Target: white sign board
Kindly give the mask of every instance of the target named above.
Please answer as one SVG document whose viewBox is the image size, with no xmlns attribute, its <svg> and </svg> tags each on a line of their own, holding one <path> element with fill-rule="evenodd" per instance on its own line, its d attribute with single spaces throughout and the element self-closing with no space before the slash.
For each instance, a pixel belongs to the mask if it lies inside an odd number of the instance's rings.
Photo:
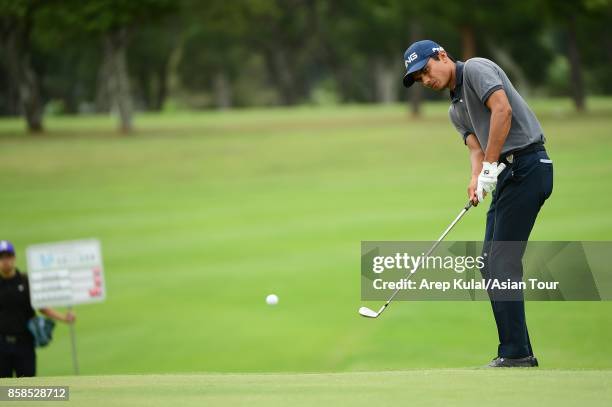
<svg viewBox="0 0 612 407">
<path fill-rule="evenodd" d="M 106 295 L 100 242 L 94 239 L 33 245 L 28 247 L 26 251 L 31 302 L 34 308 L 42 308 L 52 306 L 70 306 L 78 304 L 103 301 Z"/>
</svg>

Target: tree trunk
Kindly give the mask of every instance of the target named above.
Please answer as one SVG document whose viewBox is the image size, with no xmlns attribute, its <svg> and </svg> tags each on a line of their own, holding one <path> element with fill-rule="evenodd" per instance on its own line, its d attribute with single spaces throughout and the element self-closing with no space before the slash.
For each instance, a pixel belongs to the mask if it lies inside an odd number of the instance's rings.
<svg viewBox="0 0 612 407">
<path fill-rule="evenodd" d="M 288 59 L 284 50 L 280 49 L 269 49 L 266 53 L 266 60 L 270 76 L 275 84 L 280 94 L 282 105 L 293 105 L 297 103 L 297 85 L 294 73 L 288 62 Z"/>
<path fill-rule="evenodd" d="M 168 70 L 169 60 L 167 60 L 157 71 L 156 91 L 154 97 L 152 109 L 156 111 L 161 111 L 164 106 L 168 91 Z"/>
<path fill-rule="evenodd" d="M 109 99 L 108 79 L 109 75 L 109 68 L 106 60 L 103 59 L 99 68 L 96 85 L 95 104 L 95 108 L 96 112 L 109 112 L 111 109 L 111 103 Z"/>
<path fill-rule="evenodd" d="M 576 110 L 581 112 L 586 109 L 584 84 L 583 80 L 579 49 L 578 47 L 576 29 L 576 19 L 575 15 L 569 16 L 567 36 L 568 34 L 568 58 L 570 67 L 572 94 Z"/>
<path fill-rule="evenodd" d="M 39 133 L 43 131 L 43 105 L 40 93 L 38 76 L 32 66 L 30 55 L 30 38 L 32 19 L 32 9 L 22 19 L 6 17 L 2 21 L 2 45 L 5 51 L 7 71 L 15 87 L 19 102 L 19 108 L 23 114 L 27 123 L 28 131 L 32 133 Z"/>
<path fill-rule="evenodd" d="M 43 108 L 42 101 L 40 96 L 38 78 L 36 73 L 30 63 L 29 55 L 24 57 L 22 63 L 23 75 L 19 84 L 19 91 L 22 107 L 28 126 L 28 130 L 33 133 L 39 133 L 43 131 L 42 121 L 43 119 Z"/>
<path fill-rule="evenodd" d="M 140 92 L 137 94 L 140 96 L 139 101 L 141 101 L 144 106 L 144 110 L 148 110 L 152 109 L 154 102 L 154 96 L 152 91 L 151 80 L 151 75 L 147 69 L 139 69 L 138 71 L 136 80 L 138 84 L 138 88 Z"/>
<path fill-rule="evenodd" d="M 421 113 L 421 108 L 423 97 L 423 90 L 422 86 L 416 86 L 410 87 L 410 109 L 411 113 L 414 118 L 420 117 Z"/>
<path fill-rule="evenodd" d="M 413 86 L 409 89 L 410 95 L 410 110 L 413 117 L 416 118 L 421 115 L 421 107 L 423 96 L 423 91 L 422 86 Z M 410 34 L 412 43 L 418 41 L 421 37 L 422 33 L 421 26 L 419 22 L 415 20 L 411 25 L 411 32 Z"/>
<path fill-rule="evenodd" d="M 20 104 L 18 90 L 13 82 L 8 71 L 3 70 L 0 74 L 4 77 L 2 84 L 5 88 L 4 103 L 2 107 L 2 115 L 14 116 L 18 116 L 20 114 L 20 110 L 19 106 Z"/>
<path fill-rule="evenodd" d="M 137 79 L 140 91 L 139 94 L 146 110 L 151 111 L 162 111 L 167 94 L 168 84 L 168 60 L 165 63 L 150 70 L 146 68 L 141 68 Z"/>
<path fill-rule="evenodd" d="M 106 88 L 111 106 L 112 110 L 118 114 L 120 122 L 119 127 L 122 132 L 129 133 L 132 129 L 132 98 L 130 92 L 130 87 L 126 59 L 126 50 L 128 33 L 126 28 L 122 28 L 106 33 L 104 40 L 104 60 L 102 68 L 104 72 L 103 76 L 106 77 Z"/>
<path fill-rule="evenodd" d="M 373 74 L 374 72 L 375 95 L 377 103 L 388 104 L 394 103 L 396 100 L 397 79 L 398 75 L 394 68 L 393 64 L 389 64 L 383 57 L 377 57 L 374 61 Z"/>
<path fill-rule="evenodd" d="M 175 95 L 181 93 L 181 83 L 179 75 L 177 73 L 179 69 L 178 68 L 183 56 L 183 51 L 184 49 L 182 43 L 178 42 L 177 46 L 172 50 L 169 56 L 167 66 L 167 75 L 165 75 L 166 80 L 165 83 L 166 91 L 166 95 Z"/>
<path fill-rule="evenodd" d="M 226 73 L 222 71 L 216 73 L 213 79 L 213 87 L 216 107 L 221 110 L 231 108 L 232 104 L 231 86 Z"/>
<path fill-rule="evenodd" d="M 476 56 L 476 41 L 474 32 L 473 27 L 468 25 L 463 25 L 460 29 L 462 45 L 462 60 L 465 61 Z"/>
</svg>

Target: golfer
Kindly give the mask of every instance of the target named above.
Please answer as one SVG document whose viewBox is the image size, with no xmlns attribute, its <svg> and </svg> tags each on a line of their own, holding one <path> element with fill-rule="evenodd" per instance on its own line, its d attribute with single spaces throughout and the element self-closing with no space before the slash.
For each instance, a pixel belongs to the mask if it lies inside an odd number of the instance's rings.
<svg viewBox="0 0 612 407">
<path fill-rule="evenodd" d="M 0 240 L 0 378 L 36 376 L 36 357 L 34 345 L 34 339 L 27 327 L 28 320 L 35 316 L 35 312 L 31 305 L 29 287 L 27 276 L 17 269 L 15 263 L 16 258 L 14 246 L 6 240 Z M 74 323 L 75 317 L 71 311 L 63 315 L 50 307 L 38 310 L 44 315 L 52 319 L 68 323 Z"/>
<path fill-rule="evenodd" d="M 450 119 L 468 148 L 471 165 L 471 180 L 467 189 L 468 196 L 474 206 L 485 199 L 488 193 L 493 193 L 487 214 L 483 254 L 486 258 L 483 278 L 522 280 L 522 255 L 540 209 L 553 191 L 553 165 L 544 147 L 545 139 L 542 128 L 535 115 L 514 87 L 503 70 L 492 61 L 484 58 L 471 58 L 464 62 L 456 61 L 438 44 L 429 40 L 414 42 L 404 54 L 406 73 L 403 79 L 404 86 L 409 87 L 415 82 L 421 82 L 424 86 L 439 91 L 449 89 L 451 103 L 449 111 Z M 490 363 L 489 367 L 537 367 L 538 362 L 533 353 L 526 322 L 523 294 L 520 290 L 507 297 L 489 292 L 499 338 L 497 357 Z M 497 168 L 502 162 L 506 168 Z"/>
</svg>

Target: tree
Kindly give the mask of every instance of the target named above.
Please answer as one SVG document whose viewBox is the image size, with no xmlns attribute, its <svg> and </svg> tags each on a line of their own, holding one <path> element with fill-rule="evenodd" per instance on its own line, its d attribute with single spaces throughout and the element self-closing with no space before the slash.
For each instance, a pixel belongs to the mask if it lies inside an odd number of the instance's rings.
<svg viewBox="0 0 612 407">
<path fill-rule="evenodd" d="M 402 55 L 405 48 L 419 31 L 420 24 L 417 20 L 418 11 L 422 5 L 422 1 L 405 2 L 400 0 L 378 0 L 374 1 L 362 0 L 353 1 L 343 0 L 322 2 L 326 7 L 320 7 L 318 15 L 322 45 L 325 60 L 332 68 L 332 72 L 344 95 L 343 100 L 375 101 L 382 103 L 390 103 L 396 101 L 400 93 L 403 66 Z M 416 105 L 420 102 L 420 93 L 410 92 L 417 96 Z"/>
<path fill-rule="evenodd" d="M 32 65 L 31 56 L 31 38 L 34 22 L 34 15 L 42 3 L 35 0 L 1 0 L 0 5 L 0 39 L 6 60 L 6 70 L 10 77 L 12 83 L 15 87 L 19 102 L 19 106 L 26 120 L 28 130 L 32 133 L 40 133 L 43 129 L 43 105 L 41 99 L 38 76 Z"/>
<path fill-rule="evenodd" d="M 585 13 L 578 16 L 576 23 L 577 27 L 577 38 L 581 57 L 589 63 L 584 67 L 588 69 L 588 80 L 585 84 L 586 91 L 590 91 L 597 94 L 608 94 L 612 93 L 612 82 L 610 78 L 612 70 L 612 0 L 591 0 L 585 2 Z"/>
<path fill-rule="evenodd" d="M 100 91 L 108 98 L 111 109 L 117 112 L 119 119 L 119 129 L 126 134 L 132 130 L 132 123 L 133 105 L 127 63 L 127 53 L 129 41 L 134 30 L 148 22 L 157 21 L 175 11 L 175 4 L 170 0 L 141 0 L 137 2 L 132 2 L 117 0 L 91 0 L 84 2 L 77 0 L 72 0 L 68 6 L 64 3 L 57 3 L 55 6 L 58 16 L 69 29 L 76 30 L 88 35 L 93 35 L 101 39 L 102 53 L 102 60 L 99 70 L 99 79 Z"/>
<path fill-rule="evenodd" d="M 314 52 L 312 48 L 314 36 L 313 16 L 315 1 L 311 0 L 259 0 L 244 2 L 246 19 L 250 22 L 251 32 L 246 42 L 257 52 L 261 53 L 265 59 L 271 81 L 278 89 L 282 104 L 293 105 L 303 100 L 307 95 L 308 84 L 306 72 L 311 68 L 314 61 L 312 57 Z"/>
<path fill-rule="evenodd" d="M 588 1 L 582 0 L 568 0 L 561 2 L 557 2 L 550 0 L 544 0 L 542 3 L 542 12 L 557 29 L 561 30 L 565 38 L 564 50 L 567 56 L 570 68 L 570 80 L 572 92 L 572 98 L 577 111 L 582 111 L 586 110 L 585 87 L 583 75 L 582 59 L 578 41 L 578 19 L 580 15 L 585 14 Z"/>
<path fill-rule="evenodd" d="M 178 72 L 180 76 L 182 85 L 192 90 L 203 91 L 212 90 L 215 106 L 220 109 L 226 109 L 232 107 L 235 102 L 233 85 L 238 76 L 246 73 L 246 62 L 253 51 L 248 46 L 250 33 L 248 29 L 250 23 L 247 19 L 246 14 L 245 2 L 241 1 L 211 0 L 205 3 L 192 0 L 185 4 L 185 15 L 186 27 L 183 36 L 181 58 L 178 65 Z"/>
<path fill-rule="evenodd" d="M 168 21 L 153 21 L 137 29 L 133 34 L 127 51 L 130 76 L 134 79 L 134 92 L 144 109 L 148 110 L 159 111 L 163 108 L 168 92 L 168 85 L 171 57 L 181 42 L 182 36 L 182 19 L 174 18 L 164 19 Z"/>
<path fill-rule="evenodd" d="M 490 11 L 485 3 L 477 0 L 466 0 L 461 2 L 455 1 L 441 1 L 432 5 L 431 11 L 440 17 L 437 24 L 450 26 L 459 35 L 461 47 L 461 54 L 454 56 L 464 60 L 477 56 L 479 49 L 478 41 L 484 24 L 488 21 L 497 20 L 498 16 L 490 13 Z"/>
</svg>

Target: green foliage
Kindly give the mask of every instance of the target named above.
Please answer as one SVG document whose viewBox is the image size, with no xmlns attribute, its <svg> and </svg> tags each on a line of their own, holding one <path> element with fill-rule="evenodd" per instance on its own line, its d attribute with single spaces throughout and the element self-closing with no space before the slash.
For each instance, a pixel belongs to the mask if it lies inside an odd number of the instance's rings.
<svg viewBox="0 0 612 407">
<path fill-rule="evenodd" d="M 128 66 L 137 107 L 147 110 L 160 109 L 166 96 L 174 98 L 178 105 L 211 106 L 221 76 L 235 106 L 306 103 L 321 100 L 321 89 L 332 89 L 338 102 L 371 102 L 375 100 L 376 66 L 398 72 L 397 92 L 403 99 L 408 94 L 401 88 L 402 54 L 413 38 L 431 38 L 442 44 L 453 56 L 460 58 L 469 39 L 464 35 L 471 32 L 476 55 L 496 59 L 496 50 L 510 57 L 514 72 L 509 75 L 520 74 L 528 84 L 543 93 L 569 92 L 568 78 L 547 76 L 549 72 L 562 72 L 553 63 L 567 53 L 567 19 L 575 15 L 576 33 L 588 93 L 612 94 L 611 69 L 612 8 L 609 0 L 574 0 L 561 2 L 549 0 L 439 2 L 391 0 L 154 0 L 132 1 L 110 0 L 13 0 L 1 0 L 0 19 L 5 24 L 29 17 L 33 25 L 31 57 L 41 80 L 44 100 L 62 99 L 68 112 L 78 111 L 78 106 L 90 104 L 96 99 L 102 48 L 101 36 L 124 27 L 129 33 Z M 10 94 L 1 94 L 0 106 L 8 106 Z M 446 96 L 429 92 L 426 98 L 442 98 Z M 0 73 L 5 72 L 0 59 Z"/>
<path fill-rule="evenodd" d="M 77 27 L 87 32 L 102 33 L 134 25 L 139 23 L 158 19 L 174 10 L 177 2 L 170 0 L 143 0 L 135 1 L 113 0 L 90 0 L 86 1 L 74 0 L 68 0 L 55 5 L 55 10 L 62 15 L 68 26 Z"/>
<path fill-rule="evenodd" d="M 187 88 L 201 90 L 210 89 L 212 76 L 219 72 L 225 72 L 232 80 L 240 73 L 244 73 L 245 61 L 248 55 L 248 45 L 246 36 L 250 35 L 247 28 L 247 21 L 244 6 L 240 1 L 227 2 L 225 1 L 195 2 L 189 3 L 195 7 L 188 9 L 190 14 L 183 16 L 186 26 L 183 33 L 182 56 L 178 66 L 178 71 L 182 82 Z"/>
<path fill-rule="evenodd" d="M 547 74 L 547 87 L 551 95 L 556 96 L 564 95 L 570 93 L 569 74 L 569 65 L 567 59 L 561 56 L 557 56 L 550 64 Z"/>
<path fill-rule="evenodd" d="M 41 3 L 41 1 L 37 0 L 0 0 L 0 18 L 23 18 L 32 7 Z"/>
</svg>

